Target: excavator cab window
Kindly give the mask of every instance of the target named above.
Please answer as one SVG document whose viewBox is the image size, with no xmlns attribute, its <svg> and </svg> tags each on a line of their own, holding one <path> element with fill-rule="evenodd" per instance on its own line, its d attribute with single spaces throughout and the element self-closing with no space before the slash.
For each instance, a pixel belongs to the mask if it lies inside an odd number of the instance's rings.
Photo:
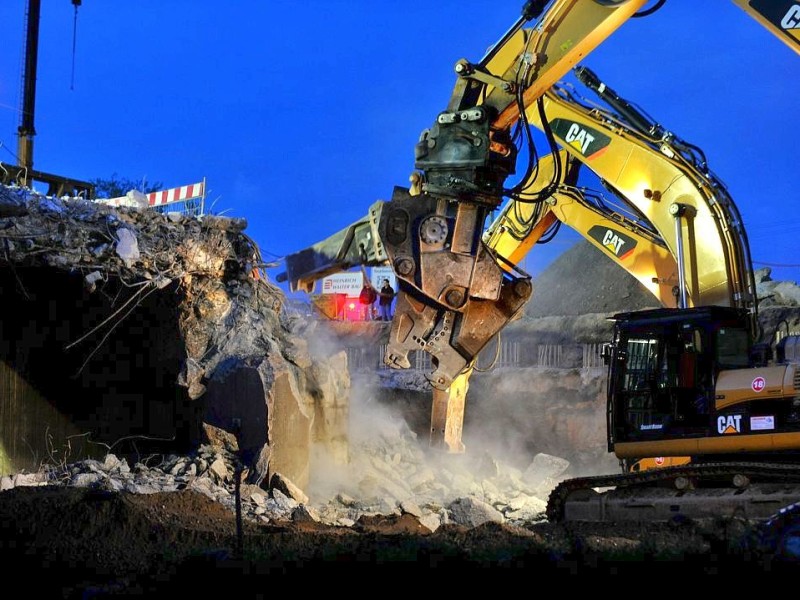
<svg viewBox="0 0 800 600">
<path fill-rule="evenodd" d="M 658 340 L 649 338 L 630 338 L 627 343 L 627 366 L 624 377 L 624 388 L 629 391 L 638 391 L 648 389 L 651 381 L 653 381 L 658 371 Z"/>
<path fill-rule="evenodd" d="M 744 368 L 749 366 L 750 349 L 749 346 L 749 336 L 746 330 L 742 328 L 732 327 L 726 327 L 720 329 L 717 333 L 717 363 L 719 369 L 727 369 Z"/>
<path fill-rule="evenodd" d="M 708 412 L 713 397 L 711 381 L 713 377 L 712 366 L 706 355 L 706 333 L 701 327 L 674 323 L 669 326 L 631 334 L 623 343 L 623 351 L 619 354 L 616 368 L 621 369 L 619 376 L 611 383 L 617 387 L 613 392 L 618 440 L 652 439 L 700 430 L 707 427 L 709 420 Z"/>
<path fill-rule="evenodd" d="M 659 409 L 657 391 L 669 376 L 665 371 L 665 353 L 660 339 L 655 336 L 636 336 L 628 339 L 625 345 L 623 375 L 621 379 L 621 388 L 618 392 L 624 399 L 626 424 L 631 430 L 639 432 L 661 430 L 667 425 L 667 413 Z"/>
</svg>

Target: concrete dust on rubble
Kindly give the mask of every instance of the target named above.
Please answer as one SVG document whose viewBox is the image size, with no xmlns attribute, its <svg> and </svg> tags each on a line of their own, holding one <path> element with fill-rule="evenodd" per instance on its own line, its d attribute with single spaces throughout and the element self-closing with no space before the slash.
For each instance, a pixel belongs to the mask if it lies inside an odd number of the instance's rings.
<svg viewBox="0 0 800 600">
<path fill-rule="evenodd" d="M 463 435 L 466 451 L 462 454 L 447 453 L 430 446 L 432 389 L 422 373 L 416 370 L 360 369 L 348 364 L 350 372 L 347 413 L 347 456 L 330 452 L 330 445 L 322 438 L 312 449 L 307 495 L 325 521 L 346 524 L 364 514 L 382 514 L 413 511 L 431 529 L 452 521 L 465 499 L 480 503 L 471 519 L 523 524 L 542 520 L 550 491 L 562 479 L 578 475 L 616 472 L 617 462 L 609 458 L 604 437 L 598 434 L 587 436 L 584 430 L 603 421 L 604 402 L 597 402 L 600 386 L 589 386 L 578 402 L 570 401 L 574 393 L 565 394 L 564 385 L 552 390 L 553 382 L 565 378 L 523 369 L 503 369 L 473 375 L 468 395 Z M 330 356 L 340 351 L 358 335 L 357 345 L 374 344 L 376 353 L 382 339 L 371 339 L 369 328 L 332 331 L 310 320 L 298 320 L 294 333 L 306 337 L 311 355 Z M 567 385 L 586 387 L 582 376 Z M 578 430 L 570 422 L 586 424 Z M 533 383 L 540 378 L 549 383 Z"/>
<path fill-rule="evenodd" d="M 491 444 L 494 435 L 509 438 L 510 431 L 472 428 L 465 440 L 468 448 L 463 454 L 446 453 L 429 446 L 428 438 L 419 428 L 415 431 L 406 419 L 408 407 L 395 405 L 381 397 L 387 394 L 374 375 L 354 376 L 350 399 L 348 459 L 343 462 L 328 454 L 321 443 L 314 451 L 307 493 L 312 503 L 325 515 L 335 503 L 341 516 L 341 505 L 350 506 L 352 515 L 412 512 L 431 530 L 450 522 L 473 525 L 488 521 L 501 523 L 524 524 L 543 520 L 547 497 L 553 486 L 569 473 L 569 460 L 542 453 L 508 455 L 500 451 L 500 446 Z M 420 393 L 415 407 L 429 415 L 430 399 Z"/>
</svg>

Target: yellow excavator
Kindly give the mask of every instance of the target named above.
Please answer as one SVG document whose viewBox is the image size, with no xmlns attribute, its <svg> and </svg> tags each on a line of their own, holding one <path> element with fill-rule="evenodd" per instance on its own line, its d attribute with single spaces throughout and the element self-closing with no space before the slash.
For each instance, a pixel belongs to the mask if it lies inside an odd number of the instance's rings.
<svg viewBox="0 0 800 600">
<path fill-rule="evenodd" d="M 518 267 L 522 258 L 537 244 L 552 237 L 562 223 L 576 230 L 651 292 L 662 308 L 614 315 L 614 334 L 604 355 L 608 366 L 607 448 L 620 459 L 621 473 L 565 480 L 552 491 L 546 511 L 550 520 L 656 519 L 733 514 L 761 519 L 791 509 L 800 499 L 800 339 L 789 335 L 774 347 L 760 342 L 755 284 L 747 237 L 737 206 L 708 167 L 703 152 L 650 119 L 579 63 L 629 18 L 653 14 L 664 0 L 647 9 L 645 0 L 558 0 L 526 3 L 520 18 L 479 62 L 457 61 L 457 82 L 447 107 L 419 138 L 410 187 L 395 187 L 390 201 L 374 202 L 366 216 L 320 243 L 287 257 L 278 281 L 288 281 L 291 289 L 312 292 L 317 279 L 360 265 L 391 265 L 400 286 L 385 359 L 392 368 L 409 368 L 409 351 L 424 351 L 432 356 L 431 444 L 451 452 L 464 452 L 461 436 L 468 381 L 479 353 L 521 310 L 532 294 L 532 278 Z M 736 0 L 737 4 L 798 53 L 798 4 Z M 576 185 L 581 168 L 599 176 L 613 203 Z M 598 100 L 589 102 L 561 80 L 571 71 Z M 526 168 L 513 188 L 505 185 L 521 156 L 527 156 Z M 534 132 L 542 133 L 550 151 L 539 160 L 533 148 Z M 499 216 L 486 228 L 488 217 L 500 208 Z"/>
</svg>

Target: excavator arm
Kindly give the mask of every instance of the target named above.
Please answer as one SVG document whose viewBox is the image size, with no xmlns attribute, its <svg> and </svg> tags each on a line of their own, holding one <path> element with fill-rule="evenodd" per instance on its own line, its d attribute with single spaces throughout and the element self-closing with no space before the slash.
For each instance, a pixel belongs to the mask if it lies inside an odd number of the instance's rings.
<svg viewBox="0 0 800 600">
<path fill-rule="evenodd" d="M 384 203 L 379 201 L 373 204 L 367 215 L 324 240 L 286 257 L 284 261 L 286 270 L 277 276 L 278 282 L 288 282 L 291 290 L 312 293 L 315 287 L 315 282 L 331 274 L 346 271 L 355 266 L 376 266 L 386 264 L 387 258 L 378 228 Z"/>
<path fill-rule="evenodd" d="M 539 203 L 509 202 L 483 235 L 486 244 L 511 264 L 518 264 L 536 244 L 553 237 L 558 227 L 563 224 L 576 231 L 606 256 L 637 279 L 654 297 L 654 301 L 664 306 L 677 305 L 678 263 L 663 239 L 648 222 L 632 214 L 625 203 L 611 203 L 604 197 L 578 187 L 576 182 L 581 163 L 562 148 L 560 156 L 548 155 L 539 162 L 539 174 L 549 180 L 554 174 L 554 162 L 559 159 L 566 167 L 567 176 L 548 197 L 546 201 Z"/>
<path fill-rule="evenodd" d="M 733 306 L 755 311 L 755 286 L 747 238 L 738 209 L 723 184 L 709 169 L 702 151 L 661 126 L 621 97 L 585 66 L 575 70 L 578 79 L 604 103 L 605 107 L 579 100 L 564 86 L 556 85 L 545 94 L 542 111 L 529 111 L 530 122 L 542 129 L 551 130 L 559 145 L 601 178 L 605 186 L 646 221 L 664 242 L 673 256 L 681 263 L 676 272 L 681 307 L 705 305 Z M 640 278 L 646 288 L 651 286 Z"/>
</svg>

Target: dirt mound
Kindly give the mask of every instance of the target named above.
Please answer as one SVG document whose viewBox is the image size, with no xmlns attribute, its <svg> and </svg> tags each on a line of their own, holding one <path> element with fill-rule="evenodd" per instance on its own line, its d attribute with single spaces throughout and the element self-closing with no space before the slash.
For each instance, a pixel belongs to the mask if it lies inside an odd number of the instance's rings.
<svg viewBox="0 0 800 600">
<path fill-rule="evenodd" d="M 533 279 L 534 292 L 525 309 L 525 315 L 532 318 L 551 316 L 573 316 L 597 313 L 610 313 L 656 307 L 659 302 L 636 279 L 611 261 L 587 241 L 580 241 L 557 259 L 538 277 Z"/>
</svg>

